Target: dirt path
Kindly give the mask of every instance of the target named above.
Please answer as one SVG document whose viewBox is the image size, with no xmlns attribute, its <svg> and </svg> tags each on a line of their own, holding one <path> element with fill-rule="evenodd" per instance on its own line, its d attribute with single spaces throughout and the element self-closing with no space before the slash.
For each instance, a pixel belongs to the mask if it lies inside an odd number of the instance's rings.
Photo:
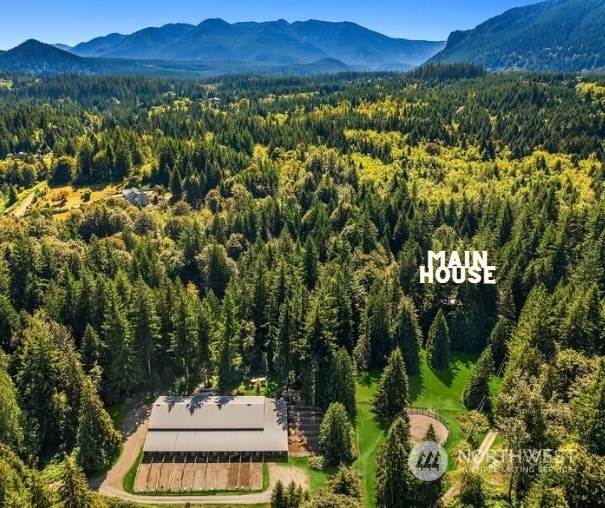
<svg viewBox="0 0 605 508">
<path fill-rule="evenodd" d="M 140 402 L 127 401 L 129 408 L 121 427 L 121 432 L 126 439 L 123 445 L 123 451 L 118 461 L 113 468 L 102 476 L 89 480 L 90 487 L 104 494 L 107 490 L 115 490 L 123 492 L 122 483 L 124 477 L 128 472 L 136 459 L 144 443 L 149 420 L 150 408 L 145 406 Z"/>
<path fill-rule="evenodd" d="M 21 217 L 26 213 L 27 209 L 32 203 L 35 197 L 35 190 L 34 190 L 27 196 L 17 208 L 13 211 L 13 215 L 16 217 Z"/>
<path fill-rule="evenodd" d="M 130 403 L 128 413 L 122 426 L 122 432 L 126 438 L 123 447 L 123 453 L 114 467 L 104 475 L 89 481 L 90 487 L 104 495 L 143 504 L 168 505 L 191 503 L 196 504 L 212 504 L 229 505 L 270 503 L 272 489 L 279 479 L 286 485 L 293 480 L 305 489 L 309 488 L 309 480 L 305 471 L 298 468 L 278 465 L 269 462 L 270 485 L 267 491 L 242 495 L 184 496 L 145 496 L 129 494 L 123 490 L 122 481 L 136 460 L 144 442 L 149 421 L 150 408 L 139 404 Z"/>
<path fill-rule="evenodd" d="M 484 439 L 477 453 L 473 458 L 473 460 L 470 466 L 471 471 L 476 471 L 485 458 L 487 453 L 493 444 L 497 436 L 496 431 L 490 431 Z M 441 497 L 441 505 L 446 506 L 453 498 L 459 494 L 462 482 L 458 481 Z"/>
</svg>

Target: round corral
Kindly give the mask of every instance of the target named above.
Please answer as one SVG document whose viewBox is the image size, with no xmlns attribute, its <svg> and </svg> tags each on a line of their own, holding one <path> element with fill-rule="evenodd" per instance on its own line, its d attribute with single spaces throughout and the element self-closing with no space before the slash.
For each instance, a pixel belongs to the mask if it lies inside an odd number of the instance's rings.
<svg viewBox="0 0 605 508">
<path fill-rule="evenodd" d="M 447 442 L 449 433 L 448 429 L 444 421 L 431 411 L 413 408 L 406 409 L 406 411 L 409 423 L 411 443 L 416 444 L 422 442 L 431 424 L 432 424 L 435 431 L 437 442 L 442 445 Z"/>
</svg>

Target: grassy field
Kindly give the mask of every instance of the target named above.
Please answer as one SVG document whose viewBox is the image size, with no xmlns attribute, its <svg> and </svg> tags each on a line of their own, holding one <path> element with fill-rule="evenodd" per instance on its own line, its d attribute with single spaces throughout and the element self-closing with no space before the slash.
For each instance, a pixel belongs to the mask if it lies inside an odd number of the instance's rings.
<svg viewBox="0 0 605 508">
<path fill-rule="evenodd" d="M 374 503 L 376 454 L 385 437 L 385 428 L 374 419 L 374 415 L 371 411 L 371 400 L 376 391 L 379 372 L 374 371 L 358 375 L 356 395 L 357 399 L 357 435 L 359 451 L 359 457 L 354 466 L 361 474 L 361 479 L 366 498 L 366 506 L 373 507 Z"/>
<path fill-rule="evenodd" d="M 431 409 L 438 413 L 448 424 L 450 435 L 446 448 L 451 449 L 463 436 L 456 415 L 467 411 L 460 399 L 478 355 L 456 352 L 452 354 L 451 368 L 447 371 L 434 372 L 427 366 L 426 353 L 421 351 L 421 371 L 419 375 L 410 377 L 409 381 L 411 406 Z M 371 408 L 371 401 L 376 391 L 380 372 L 373 371 L 359 375 L 357 381 L 357 436 L 360 456 L 354 465 L 361 475 L 366 498 L 365 505 L 374 508 L 375 484 L 375 468 L 377 452 L 385 437 L 386 429 L 375 420 Z"/>
<path fill-rule="evenodd" d="M 449 431 L 449 437 L 446 449 L 450 449 L 463 437 L 456 415 L 467 411 L 461 399 L 464 388 L 467 383 L 478 355 L 458 352 L 452 353 L 451 368 L 446 371 L 434 371 L 427 366 L 426 359 L 426 353 L 423 349 L 421 353 L 421 371 L 419 376 L 410 377 L 409 383 L 410 395 L 410 406 L 433 410 L 447 422 Z"/>
<path fill-rule="evenodd" d="M 38 200 L 32 205 L 32 209 L 49 209 L 54 214 L 60 216 L 64 215 L 70 210 L 78 207 L 85 203 L 83 198 L 85 189 L 91 189 L 90 198 L 88 202 L 93 202 L 107 198 L 118 193 L 116 185 L 98 184 L 89 186 L 75 186 L 70 185 L 58 187 L 50 187 L 46 193 L 38 198 Z"/>
</svg>

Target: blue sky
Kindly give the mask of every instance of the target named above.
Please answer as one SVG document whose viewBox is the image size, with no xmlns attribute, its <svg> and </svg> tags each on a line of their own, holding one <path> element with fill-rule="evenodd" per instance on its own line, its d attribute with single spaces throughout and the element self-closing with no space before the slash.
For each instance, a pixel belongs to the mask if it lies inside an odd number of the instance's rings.
<svg viewBox="0 0 605 508">
<path fill-rule="evenodd" d="M 393 37 L 416 39 L 445 40 L 452 30 L 471 28 L 485 20 L 510 8 L 535 3 L 537 0 L 375 0 L 371 1 L 291 0 L 172 0 L 168 1 L 150 0 L 145 1 L 117 0 L 27 0 L 23 2 L 8 0 L 0 8 L 0 49 L 8 49 L 32 37 L 44 42 L 73 44 L 113 32 L 131 33 L 141 28 L 175 22 L 197 24 L 207 18 L 220 17 L 230 22 L 243 21 L 265 21 L 283 18 L 290 22 L 311 19 L 331 21 L 351 21 Z"/>
</svg>

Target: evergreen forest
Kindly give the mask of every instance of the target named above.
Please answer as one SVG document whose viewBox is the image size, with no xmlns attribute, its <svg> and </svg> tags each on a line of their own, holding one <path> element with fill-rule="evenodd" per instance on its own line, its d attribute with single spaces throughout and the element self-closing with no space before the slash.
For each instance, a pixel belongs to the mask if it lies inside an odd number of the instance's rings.
<svg viewBox="0 0 605 508">
<path fill-rule="evenodd" d="M 6 73 L 0 76 L 0 506 L 15 507 L 130 506 L 87 490 L 86 479 L 109 469 L 120 454 L 122 440 L 109 414 L 131 399 L 151 401 L 160 394 L 186 395 L 210 386 L 220 394 L 263 394 L 274 397 L 296 389 L 304 402 L 325 412 L 320 439 L 327 481 L 309 494 L 281 485 L 272 506 L 439 506 L 440 496 L 457 481 L 461 487 L 454 506 L 605 507 L 605 79 L 602 75 L 488 73 L 473 64 L 434 64 L 406 73 L 348 73 L 313 77 L 229 75 L 201 80 L 62 75 L 42 78 Z M 446 383 L 456 372 L 459 355 L 472 359 L 472 372 L 456 403 L 499 434 L 495 446 L 504 449 L 573 450 L 535 468 L 466 473 L 454 462 L 441 484 L 419 484 L 406 468 L 410 446 L 407 420 L 396 416 L 418 396 L 418 385 L 429 370 Z M 419 284 L 419 267 L 427 263 L 427 251 L 488 251 L 498 284 Z M 367 378 L 378 380 L 371 413 L 381 432 L 368 467 L 363 435 L 366 416 L 355 397 Z M 149 192 L 149 207 L 132 206 L 121 190 L 135 186 Z M 460 434 L 447 445 L 449 453 L 478 445 Z M 267 377 L 266 386 L 250 386 L 256 377 Z"/>
</svg>

